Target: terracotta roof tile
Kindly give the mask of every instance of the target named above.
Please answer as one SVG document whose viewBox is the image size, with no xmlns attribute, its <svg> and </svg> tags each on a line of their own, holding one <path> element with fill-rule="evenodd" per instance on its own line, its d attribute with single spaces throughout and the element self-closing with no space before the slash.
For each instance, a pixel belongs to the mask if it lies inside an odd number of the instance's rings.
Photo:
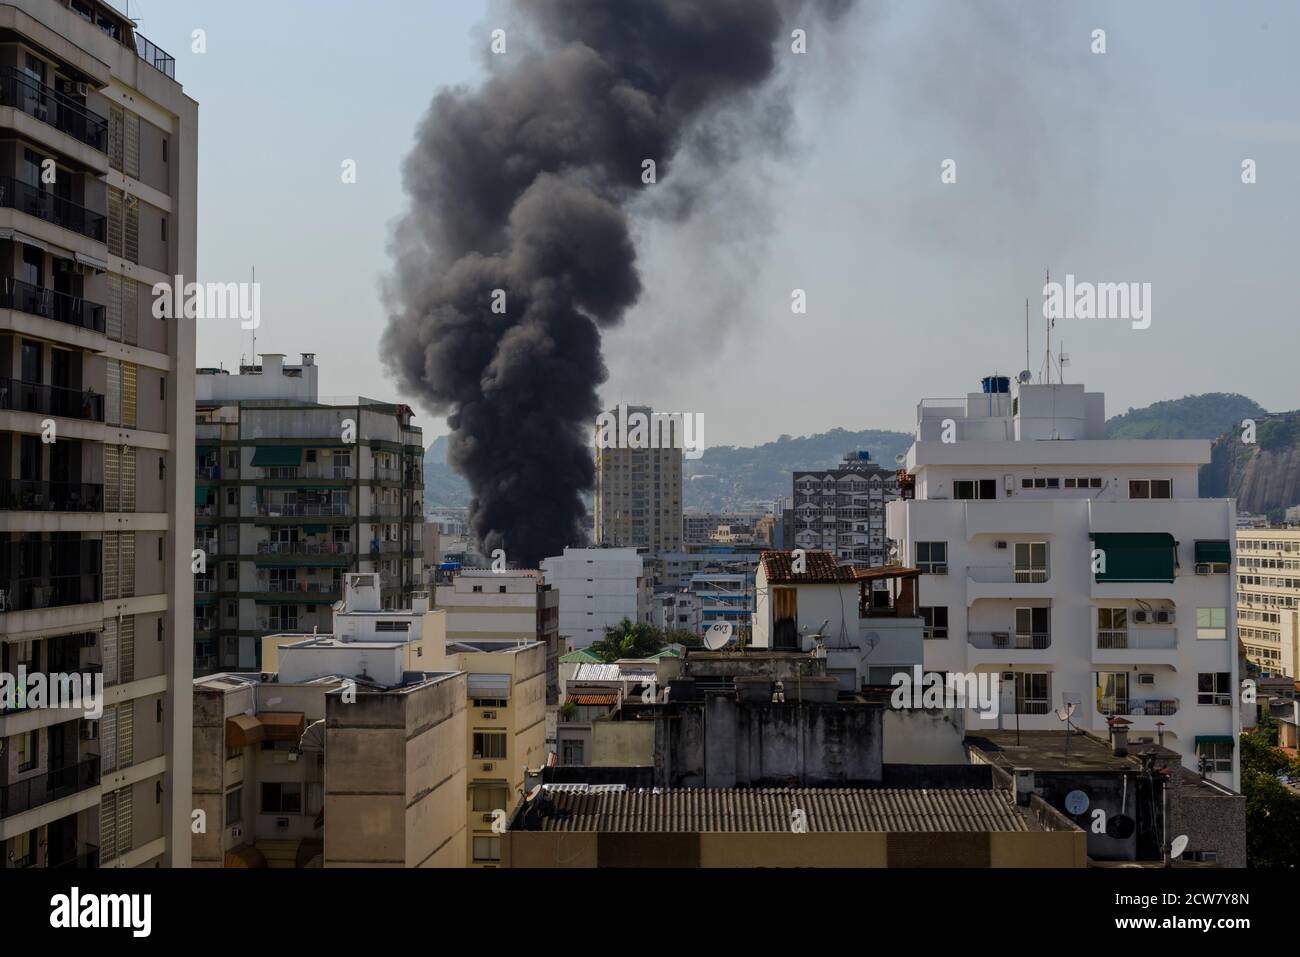
<svg viewBox="0 0 1300 957">
<path fill-rule="evenodd" d="M 826 551 L 804 550 L 804 571 L 796 573 L 794 569 L 794 556 L 792 551 L 763 550 L 760 556 L 760 561 L 769 582 L 815 584 L 852 583 L 855 579 L 851 568 L 839 565 L 832 553 Z"/>
</svg>

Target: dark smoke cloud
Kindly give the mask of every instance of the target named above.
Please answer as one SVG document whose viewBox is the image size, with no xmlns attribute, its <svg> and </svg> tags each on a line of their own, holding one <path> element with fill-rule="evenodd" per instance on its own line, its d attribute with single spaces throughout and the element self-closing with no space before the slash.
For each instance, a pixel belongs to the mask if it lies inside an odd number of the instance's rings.
<svg viewBox="0 0 1300 957">
<path fill-rule="evenodd" d="M 701 121 L 761 88 L 789 46 L 790 29 L 812 25 L 789 17 L 800 10 L 834 18 L 851 0 L 523 0 L 517 5 L 536 30 L 527 55 L 476 90 L 441 91 L 417 131 L 417 145 L 403 167 L 411 207 L 394 232 L 391 248 L 396 267 L 386 289 L 391 318 L 381 340 L 382 354 L 398 381 L 433 409 L 449 411 L 449 460 L 472 485 L 471 521 L 485 549 L 504 548 L 510 561 L 529 566 L 579 540 L 584 508 L 580 494 L 594 484 L 589 432 L 599 409 L 597 389 L 606 377 L 600 329 L 618 323 L 642 292 L 626 204 L 645 188 L 670 190 L 673 158 Z M 641 180 L 643 159 L 654 159 L 659 184 L 646 188 Z M 506 291 L 505 315 L 490 311 L 495 288 Z M 679 217 L 689 213 L 689 198 L 666 205 Z M 719 146 L 715 159 L 735 153 Z"/>
</svg>

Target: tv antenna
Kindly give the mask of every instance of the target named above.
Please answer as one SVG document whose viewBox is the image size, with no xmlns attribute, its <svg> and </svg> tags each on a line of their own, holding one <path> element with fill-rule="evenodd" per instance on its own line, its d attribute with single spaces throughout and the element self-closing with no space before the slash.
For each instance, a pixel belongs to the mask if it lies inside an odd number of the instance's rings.
<svg viewBox="0 0 1300 957">
<path fill-rule="evenodd" d="M 1065 754 L 1069 755 L 1070 738 L 1072 734 L 1071 719 L 1076 707 L 1075 703 L 1071 701 L 1066 701 L 1063 706 L 1056 711 L 1056 716 L 1065 723 L 1066 730 L 1065 743 Z"/>
</svg>

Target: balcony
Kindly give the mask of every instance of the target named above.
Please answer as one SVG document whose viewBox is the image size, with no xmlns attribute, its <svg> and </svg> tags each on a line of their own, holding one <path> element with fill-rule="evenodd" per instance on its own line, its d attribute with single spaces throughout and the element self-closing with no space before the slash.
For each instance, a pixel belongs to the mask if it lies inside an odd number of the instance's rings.
<svg viewBox="0 0 1300 957">
<path fill-rule="evenodd" d="M 343 583 L 327 582 L 319 582 L 292 580 L 273 580 L 259 576 L 256 582 L 256 590 L 262 592 L 292 594 L 335 594 L 341 592 Z"/>
<path fill-rule="evenodd" d="M 982 598 L 1050 598 L 1053 592 L 1048 569 L 1017 568 L 1007 564 L 991 566 L 967 566 L 966 571 L 968 604 Z"/>
<path fill-rule="evenodd" d="M 352 466 L 338 466 L 330 464 L 310 463 L 296 466 L 268 466 L 263 468 L 263 475 L 264 479 L 281 480 L 312 479 L 347 480 L 354 478 Z"/>
<path fill-rule="evenodd" d="M 203 618 L 195 618 L 193 622 L 193 630 L 196 635 L 212 633 L 217 630 L 218 624 L 215 619 Z"/>
<path fill-rule="evenodd" d="M 981 649 L 995 649 L 1041 650 L 1050 647 L 1051 643 L 1050 633 L 1046 632 L 1019 633 L 1004 631 L 994 631 L 992 632 L 968 632 L 968 642 L 973 647 Z"/>
<path fill-rule="evenodd" d="M 309 517 L 350 516 L 352 512 L 351 504 L 346 503 L 260 503 L 257 507 L 257 515 L 272 517 Z"/>
<path fill-rule="evenodd" d="M 1179 708 L 1179 701 L 1175 698 L 1149 698 L 1103 697 L 1098 704 L 1098 713 L 1104 717 L 1121 716 L 1128 718 L 1163 717 L 1175 715 Z M 1155 722 L 1148 722 L 1152 728 Z"/>
<path fill-rule="evenodd" d="M 10 612 L 59 607 L 96 602 L 100 600 L 100 575 L 96 572 L 76 575 L 66 575 L 9 579 L 0 581 L 0 612 Z"/>
<path fill-rule="evenodd" d="M 103 153 L 108 153 L 108 120 L 51 87 L 12 67 L 0 69 L 0 106 L 11 107 L 44 122 Z"/>
<path fill-rule="evenodd" d="M 98 785 L 100 781 L 99 759 L 96 755 L 85 760 L 50 772 L 0 787 L 0 818 L 12 816 L 72 795 Z"/>
<path fill-rule="evenodd" d="M 338 542 L 283 542 L 263 541 L 257 543 L 256 553 L 262 555 L 297 556 L 315 556 L 346 555 L 350 554 L 351 544 Z"/>
<path fill-rule="evenodd" d="M 1034 698 L 1018 697 L 1015 702 L 1015 714 L 1026 715 L 1047 715 L 1051 710 L 1050 701 L 1046 698 Z"/>
<path fill-rule="evenodd" d="M 51 415 L 102 423 L 104 419 L 104 397 L 89 390 L 80 391 L 52 386 L 35 384 L 12 379 L 0 378 L 0 410 Z"/>
<path fill-rule="evenodd" d="M 81 298 L 32 284 L 6 276 L 0 279 L 0 308 L 11 309 L 100 333 L 105 332 L 105 306 Z"/>
<path fill-rule="evenodd" d="M 72 512 L 103 512 L 103 486 L 99 484 L 67 483 L 11 479 L 0 479 L 0 510 L 13 511 Z"/>
<path fill-rule="evenodd" d="M 0 207 L 15 209 L 77 233 L 101 243 L 106 241 L 106 217 L 64 198 L 11 177 L 3 176 L 0 180 Z"/>
<path fill-rule="evenodd" d="M 212 480 L 220 479 L 220 466 L 216 465 L 195 465 L 195 479 Z"/>
<path fill-rule="evenodd" d="M 87 849 L 77 856 L 47 865 L 50 869 L 96 869 L 99 865 L 99 848 L 94 845 L 87 845 Z"/>
<path fill-rule="evenodd" d="M 297 616 L 270 616 L 258 619 L 258 626 L 259 630 L 275 633 L 284 632 L 297 632 L 299 628 Z"/>
<path fill-rule="evenodd" d="M 138 32 L 134 32 L 134 36 L 137 55 L 147 63 L 171 79 L 175 80 L 175 59 L 148 40 Z"/>
<path fill-rule="evenodd" d="M 1171 627 L 1145 627 L 1120 629 L 1098 630 L 1091 660 L 1097 664 L 1153 664 L 1176 666 L 1178 655 L 1177 631 Z"/>
</svg>

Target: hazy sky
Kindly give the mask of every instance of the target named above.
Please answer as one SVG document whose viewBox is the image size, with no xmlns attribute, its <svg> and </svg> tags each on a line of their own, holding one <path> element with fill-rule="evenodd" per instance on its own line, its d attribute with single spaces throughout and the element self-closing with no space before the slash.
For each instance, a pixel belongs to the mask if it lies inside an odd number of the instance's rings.
<svg viewBox="0 0 1300 957">
<path fill-rule="evenodd" d="M 1108 393 L 1108 413 L 1198 391 L 1241 391 L 1273 410 L 1300 407 L 1300 315 L 1294 290 L 1300 201 L 1300 9 L 1293 1 L 1032 3 L 1027 0 L 858 0 L 856 12 L 831 35 L 811 31 L 807 55 L 787 57 L 778 82 L 790 94 L 783 138 L 754 137 L 722 169 L 699 175 L 686 164 L 656 184 L 636 219 L 645 295 L 623 328 L 605 337 L 610 376 L 601 397 L 705 414 L 707 444 L 745 444 L 836 427 L 911 429 L 917 400 L 965 393 L 992 371 L 1013 374 L 1025 366 L 1024 300 L 1031 299 L 1033 371 L 1041 366 L 1043 272 L 1097 282 L 1150 282 L 1151 328 L 1136 331 L 1124 320 L 1059 320 L 1053 334 L 1070 356 L 1065 378 Z M 199 280 L 240 281 L 254 264 L 263 290 L 257 351 L 316 352 L 326 395 L 364 394 L 400 400 L 376 352 L 386 315 L 379 296 L 391 223 L 405 206 L 398 169 L 435 90 L 482 79 L 491 28 L 513 26 L 509 7 L 472 0 L 131 0 L 142 33 L 177 58 L 177 77 L 200 105 Z M 236 321 L 208 320 L 198 332 L 198 364 L 233 366 L 254 347 Z M 698 194 L 692 219 L 670 224 L 654 215 L 655 202 L 675 203 L 686 185 Z M 427 439 L 446 431 L 441 418 L 419 410 Z M 791 290 L 806 290 L 808 314 L 791 314 Z M 1256 160 L 1258 183 L 1242 184 L 1241 163 Z M 194 29 L 206 30 L 207 53 L 190 52 Z M 357 183 L 340 182 L 345 159 L 357 163 Z M 956 183 L 939 181 L 945 159 L 956 161 Z M 1106 53 L 1090 52 L 1097 28 L 1106 30 Z"/>
</svg>

